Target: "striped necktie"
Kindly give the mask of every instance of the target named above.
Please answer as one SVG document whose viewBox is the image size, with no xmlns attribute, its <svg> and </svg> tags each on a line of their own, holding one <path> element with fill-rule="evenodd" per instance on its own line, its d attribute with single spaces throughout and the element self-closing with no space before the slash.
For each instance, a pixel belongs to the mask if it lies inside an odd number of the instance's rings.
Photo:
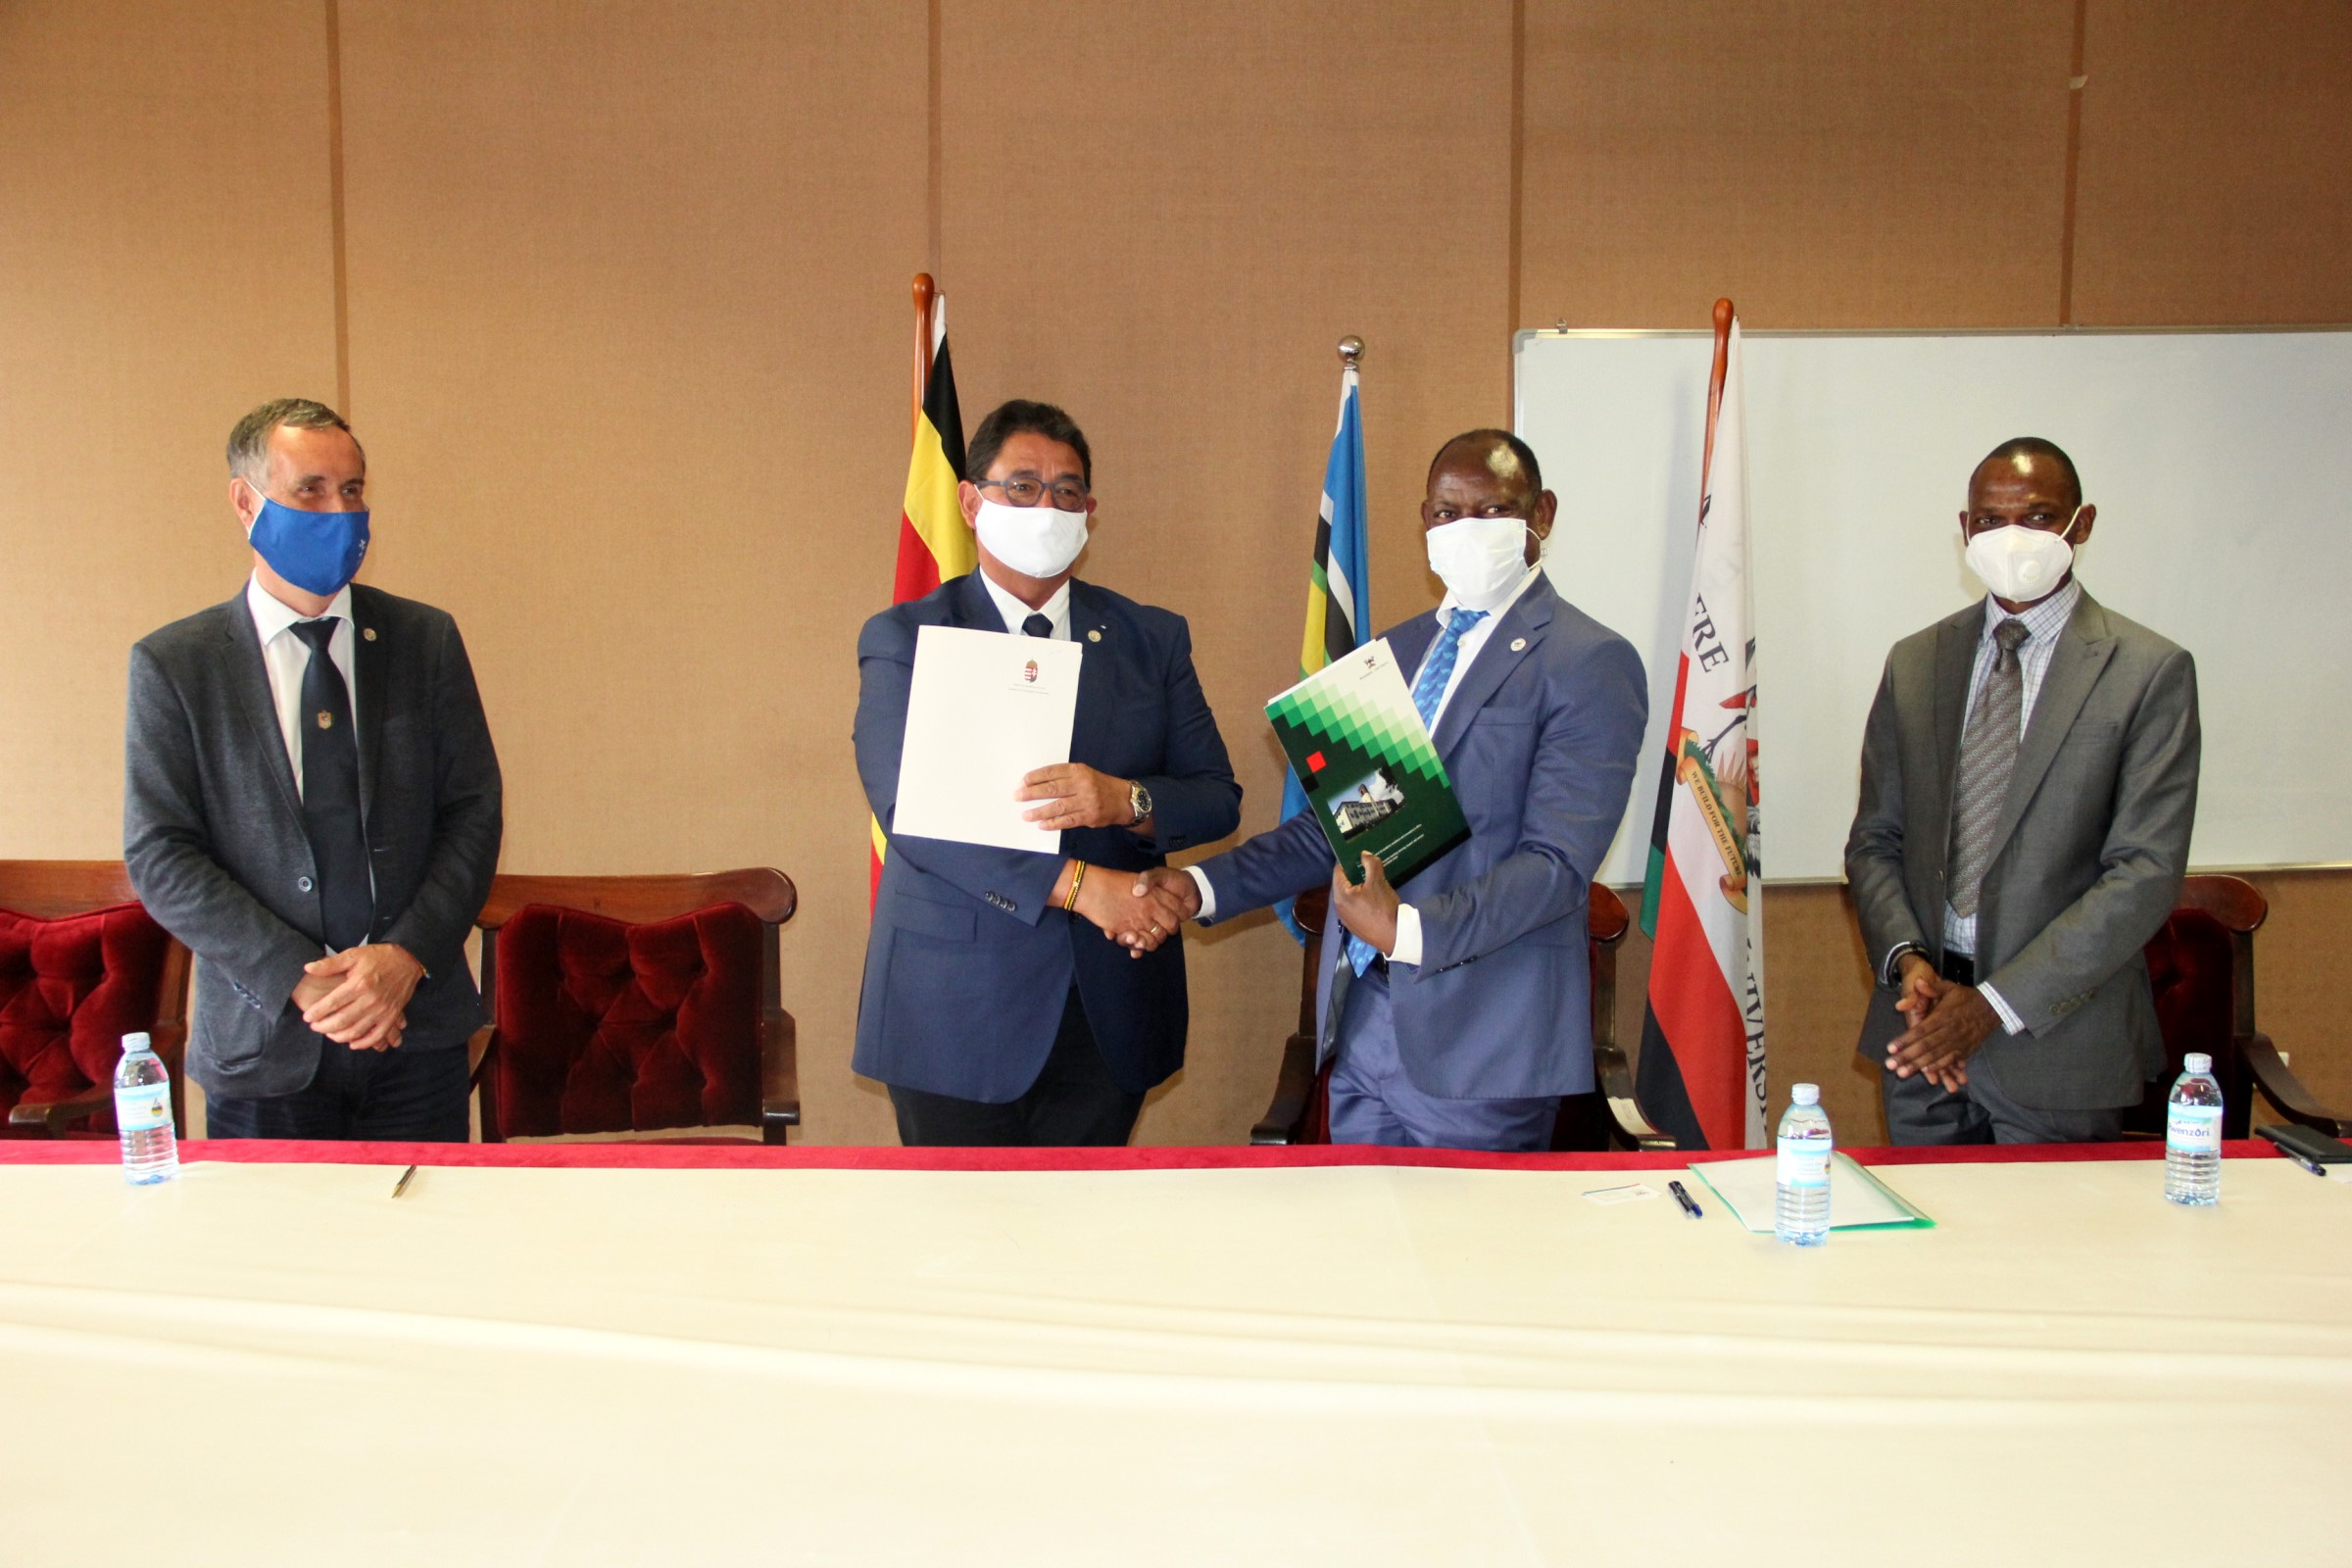
<svg viewBox="0 0 2352 1568">
<path fill-rule="evenodd" d="M 1999 650 L 1964 734 L 1957 772 L 1950 864 L 1949 900 L 1953 910 L 1966 919 L 1977 914 L 1984 877 L 1991 858 L 1993 833 L 2007 797 L 2020 747 L 2023 705 L 2023 676 L 2019 649 L 2030 633 L 2022 619 L 2010 618 L 1994 629 Z"/>
<path fill-rule="evenodd" d="M 1449 685 L 1457 663 L 1461 639 L 1489 612 L 1455 609 L 1426 658 L 1412 691 L 1412 699 L 1423 723 L 1434 734 L 1436 714 Z M 1349 932 L 1346 944 L 1346 955 L 1354 973 L 1360 977 L 1379 953 L 1369 944 Z"/>
</svg>

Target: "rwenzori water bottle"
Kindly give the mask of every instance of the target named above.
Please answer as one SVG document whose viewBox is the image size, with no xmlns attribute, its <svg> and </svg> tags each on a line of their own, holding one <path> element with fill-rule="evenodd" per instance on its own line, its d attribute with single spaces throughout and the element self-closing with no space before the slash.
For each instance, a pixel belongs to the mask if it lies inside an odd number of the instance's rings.
<svg viewBox="0 0 2352 1568">
<path fill-rule="evenodd" d="M 168 1071 L 153 1051 L 147 1033 L 127 1034 L 113 1085 L 125 1179 L 134 1184 L 154 1184 L 172 1179 L 179 1170 L 175 1137 L 172 1121 Z"/>
<path fill-rule="evenodd" d="M 1819 1246 L 1826 1240 L 1830 1226 L 1830 1165 L 1834 1143 L 1830 1121 L 1820 1106 L 1818 1086 L 1800 1083 L 1792 1087 L 1792 1102 L 1778 1126 L 1776 1235 L 1780 1240 L 1801 1246 Z"/>
<path fill-rule="evenodd" d="M 2217 1202 L 2221 1176 L 2221 1126 L 2223 1114 L 2223 1093 L 2211 1070 L 2211 1056 L 2203 1054 L 2187 1054 L 2182 1060 L 2185 1070 L 2170 1093 L 2167 1119 L 2165 1198 L 2176 1203 L 2208 1206 Z"/>
</svg>

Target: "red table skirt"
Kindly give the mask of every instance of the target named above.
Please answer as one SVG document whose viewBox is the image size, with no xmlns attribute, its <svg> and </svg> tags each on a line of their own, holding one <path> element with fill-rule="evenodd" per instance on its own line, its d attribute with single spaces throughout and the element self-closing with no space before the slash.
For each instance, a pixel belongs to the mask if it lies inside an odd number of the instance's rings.
<svg viewBox="0 0 2352 1568">
<path fill-rule="evenodd" d="M 182 1161 L 301 1162 L 468 1167 L 699 1169 L 745 1168 L 996 1171 L 1022 1170 L 1144 1170 L 1371 1165 L 1541 1170 L 1680 1169 L 1691 1160 L 1730 1155 L 1629 1152 L 1508 1154 L 1351 1146 L 1251 1147 L 1160 1147 L 1106 1149 L 907 1149 L 668 1142 L 567 1144 L 423 1144 L 191 1140 L 180 1145 Z M 1844 1151 L 1862 1165 L 2157 1159 L 2165 1152 L 2159 1141 L 2133 1141 L 2111 1144 L 1979 1146 L 1943 1149 L 1853 1149 Z M 0 1165 L 110 1163 L 120 1158 L 113 1143 L 93 1141 L 0 1140 Z M 2270 1142 L 2253 1139 L 2225 1143 L 2227 1157 L 2278 1157 Z"/>
</svg>

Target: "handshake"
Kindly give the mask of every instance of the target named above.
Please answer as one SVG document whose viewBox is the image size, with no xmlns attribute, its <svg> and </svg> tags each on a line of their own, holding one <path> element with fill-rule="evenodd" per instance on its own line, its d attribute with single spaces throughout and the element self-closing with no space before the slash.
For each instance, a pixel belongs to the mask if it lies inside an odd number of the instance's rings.
<svg viewBox="0 0 2352 1568">
<path fill-rule="evenodd" d="M 1198 915 L 1201 905 L 1199 890 L 1189 873 L 1163 866 L 1131 873 L 1094 865 L 1082 877 L 1074 860 L 1065 870 L 1065 876 L 1077 879 L 1074 910 L 1138 958 L 1173 938 L 1184 921 Z M 1060 891 L 1065 902 L 1069 896 L 1066 887 Z"/>
</svg>

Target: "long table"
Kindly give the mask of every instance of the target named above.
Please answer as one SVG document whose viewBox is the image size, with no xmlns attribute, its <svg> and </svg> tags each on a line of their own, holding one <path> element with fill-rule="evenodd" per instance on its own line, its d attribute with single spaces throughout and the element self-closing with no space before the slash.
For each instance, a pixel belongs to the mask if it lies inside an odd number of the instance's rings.
<svg viewBox="0 0 2352 1568">
<path fill-rule="evenodd" d="M 175 1183 L 129 1189 L 105 1145 L 0 1144 L 0 1564 L 815 1563 L 1747 1563 L 2352 1562 L 2352 1189 L 2233 1144 L 2216 1208 L 2166 1204 L 2154 1150 L 2000 1150 L 1954 1160 L 1856 1152 L 1938 1223 L 1931 1230 L 1843 1233 L 1802 1251 L 1658 1200 L 1600 1206 L 1582 1194 L 1637 1179 L 1661 1190 L 1682 1157 L 1411 1155 L 1361 1150 L 1165 1150 L 1031 1153 L 634 1146 L 188 1146 Z"/>
</svg>

